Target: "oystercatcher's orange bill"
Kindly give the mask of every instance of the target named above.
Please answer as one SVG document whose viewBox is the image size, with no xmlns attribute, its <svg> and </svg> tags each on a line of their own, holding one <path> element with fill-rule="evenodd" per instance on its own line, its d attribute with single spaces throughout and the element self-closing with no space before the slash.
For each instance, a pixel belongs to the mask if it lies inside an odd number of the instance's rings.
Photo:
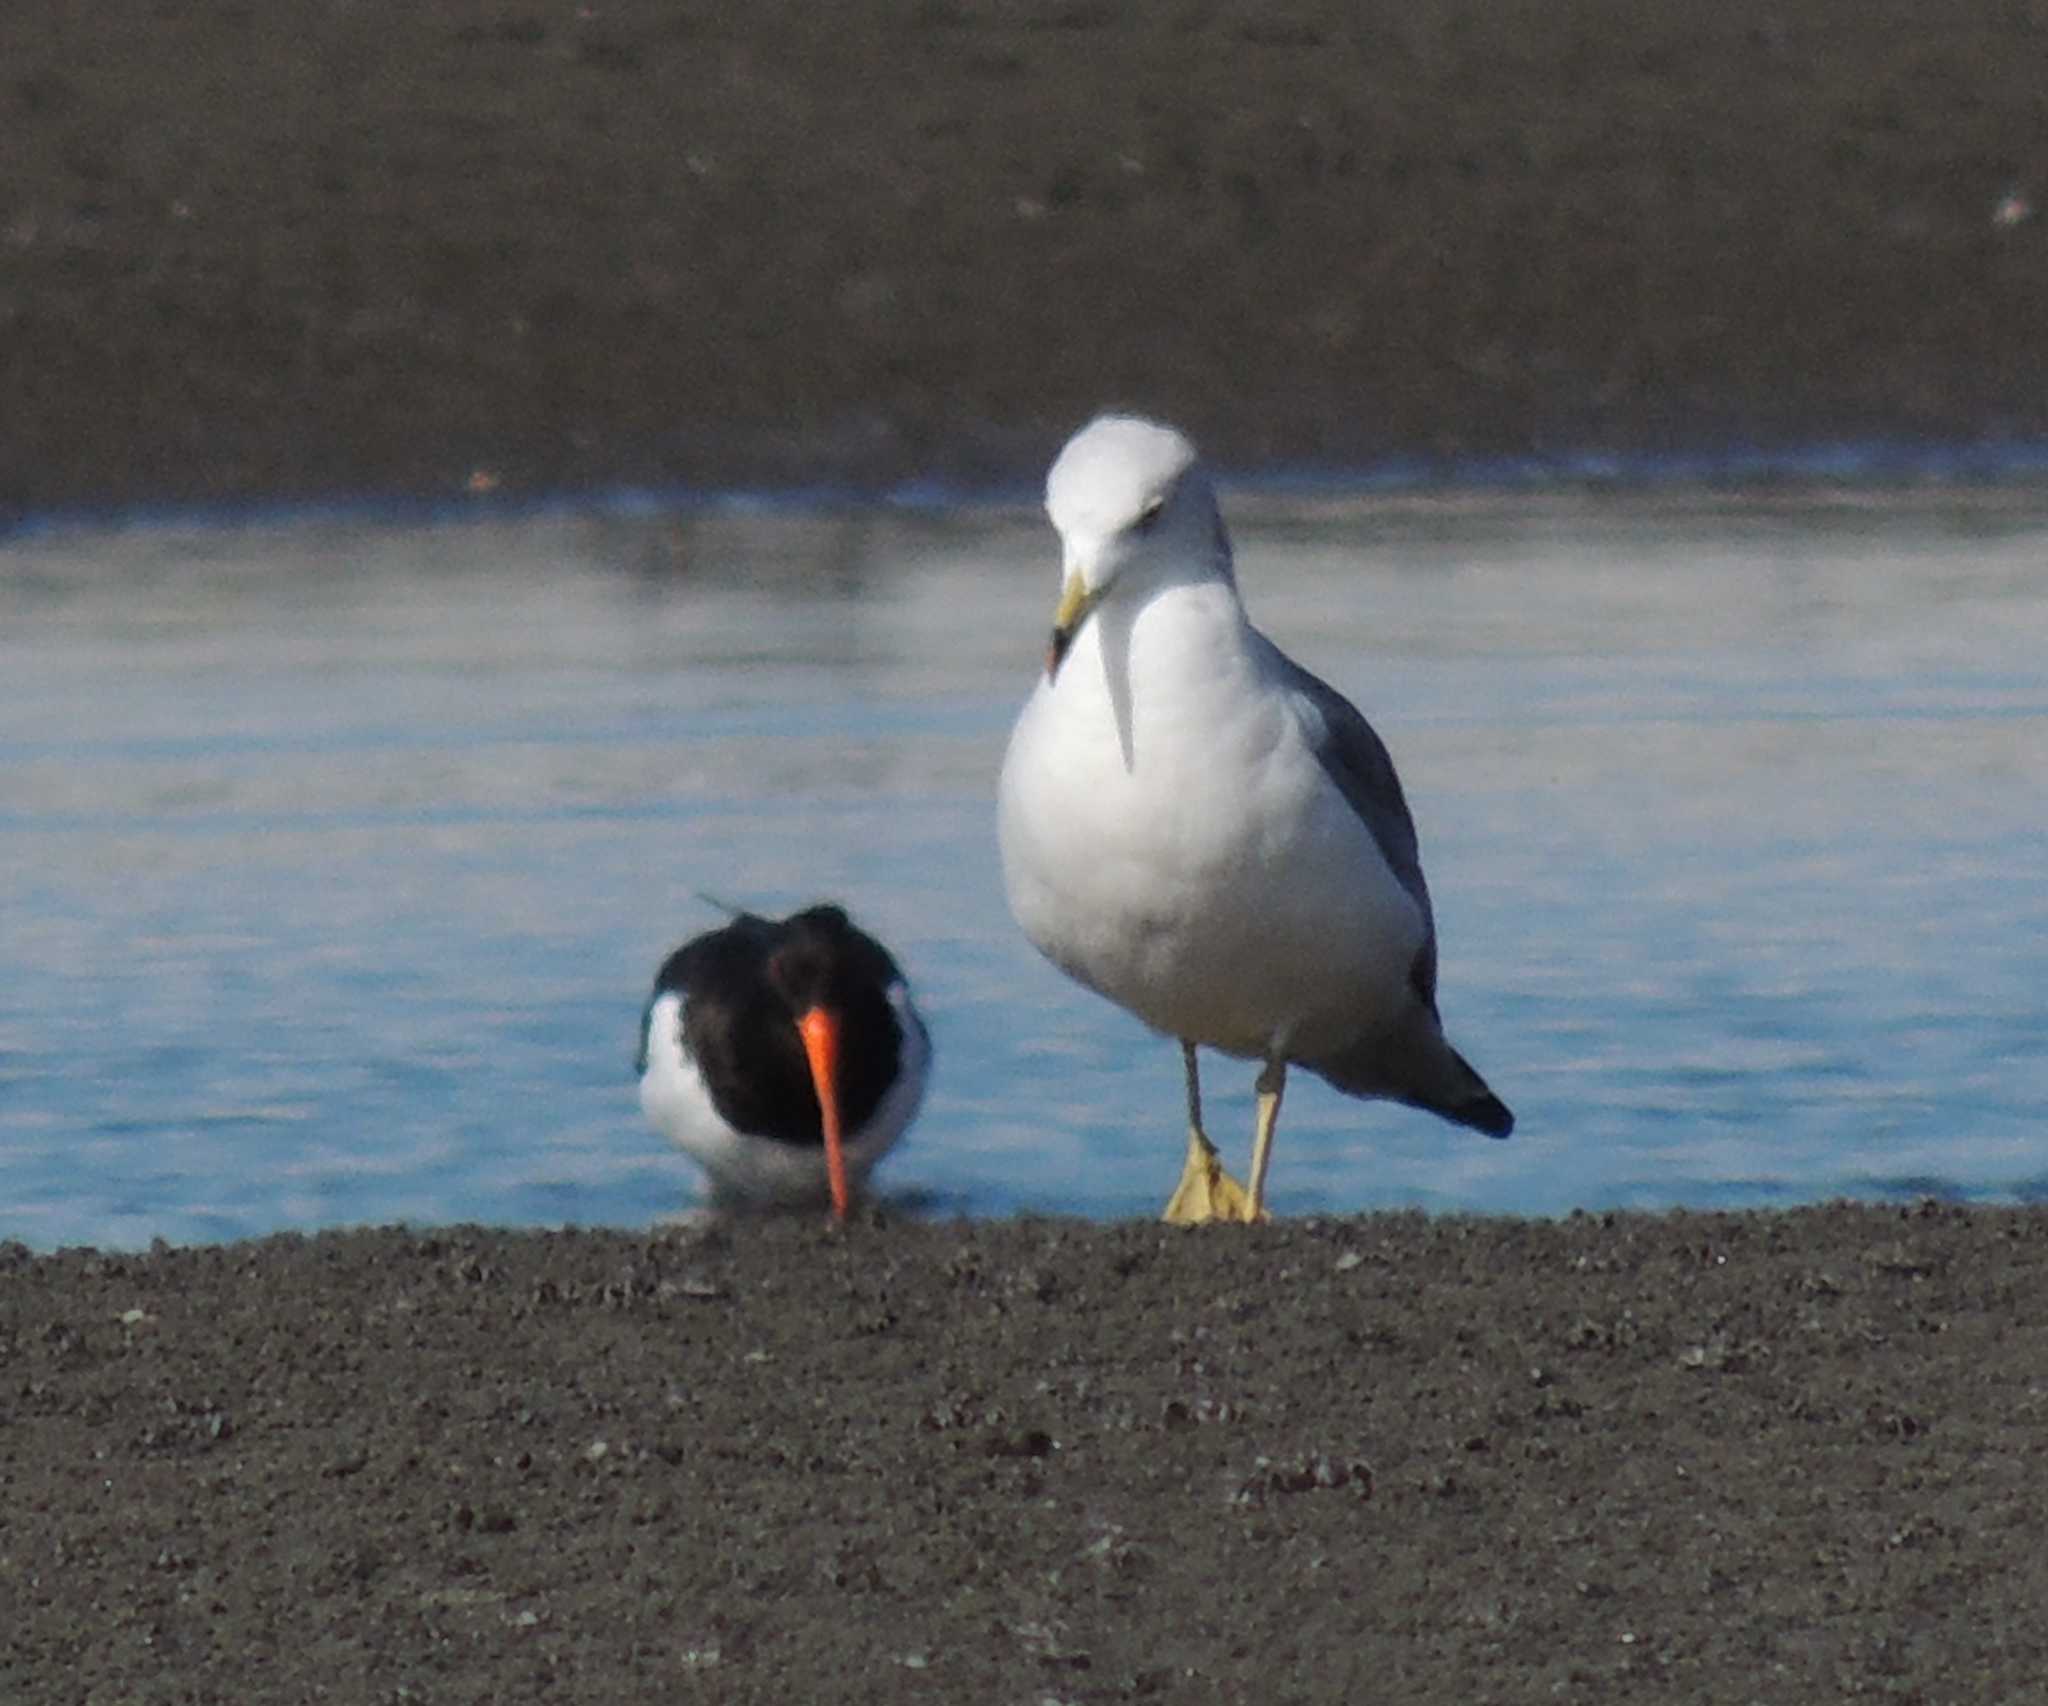
<svg viewBox="0 0 2048 1706">
<path fill-rule="evenodd" d="M 850 1195 L 843 1150 L 843 1137 L 837 1091 L 839 1047 L 839 1028 L 837 1016 L 824 1007 L 813 1007 L 799 1017 L 798 1026 L 806 1051 L 821 1113 L 829 1184 L 835 1217 L 843 1221 L 849 1213 Z"/>
</svg>

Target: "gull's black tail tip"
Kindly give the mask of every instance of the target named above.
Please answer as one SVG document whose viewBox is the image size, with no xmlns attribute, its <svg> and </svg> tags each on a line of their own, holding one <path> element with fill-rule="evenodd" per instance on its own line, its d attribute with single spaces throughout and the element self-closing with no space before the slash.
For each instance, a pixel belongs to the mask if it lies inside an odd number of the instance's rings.
<svg viewBox="0 0 2048 1706">
<path fill-rule="evenodd" d="M 1499 1098 L 1488 1092 L 1481 1097 L 1458 1108 L 1452 1115 L 1458 1122 L 1495 1139 L 1504 1139 L 1511 1135 L 1515 1124 L 1514 1114 Z"/>
<path fill-rule="evenodd" d="M 1453 1121 L 1496 1139 L 1504 1139 L 1512 1133 L 1515 1123 L 1514 1114 L 1490 1089 L 1464 1058 L 1453 1051 L 1457 1064 L 1468 1080 L 1464 1094 L 1446 1104 L 1439 1104 L 1437 1110 Z"/>
</svg>

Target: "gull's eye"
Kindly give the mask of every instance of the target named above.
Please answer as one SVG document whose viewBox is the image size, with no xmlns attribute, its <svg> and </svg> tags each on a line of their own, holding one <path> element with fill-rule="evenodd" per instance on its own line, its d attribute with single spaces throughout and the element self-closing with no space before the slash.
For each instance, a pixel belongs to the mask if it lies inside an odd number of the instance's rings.
<svg viewBox="0 0 2048 1706">
<path fill-rule="evenodd" d="M 1164 495 L 1152 498 L 1141 511 L 1132 526 L 1132 532 L 1141 535 L 1146 534 L 1152 531 L 1163 515 L 1166 505 L 1166 500 Z"/>
</svg>

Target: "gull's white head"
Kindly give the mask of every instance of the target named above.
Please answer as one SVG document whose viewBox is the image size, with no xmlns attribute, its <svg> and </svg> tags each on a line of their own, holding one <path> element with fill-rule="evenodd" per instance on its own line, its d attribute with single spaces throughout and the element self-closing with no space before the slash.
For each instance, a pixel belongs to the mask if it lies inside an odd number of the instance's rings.
<svg viewBox="0 0 2048 1706">
<path fill-rule="evenodd" d="M 1144 589 L 1193 580 L 1231 580 L 1231 552 L 1212 488 L 1188 438 L 1169 426 L 1133 416 L 1101 415 L 1069 439 L 1048 472 L 1045 508 L 1062 541 L 1062 590 L 1047 660 L 1048 675 L 1055 675 L 1074 634 L 1091 610 L 1115 589 Z"/>
</svg>

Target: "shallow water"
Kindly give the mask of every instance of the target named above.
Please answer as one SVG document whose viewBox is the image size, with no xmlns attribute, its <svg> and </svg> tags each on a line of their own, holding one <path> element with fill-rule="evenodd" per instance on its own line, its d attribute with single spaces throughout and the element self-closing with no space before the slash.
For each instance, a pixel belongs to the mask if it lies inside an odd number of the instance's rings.
<svg viewBox="0 0 2048 1706">
<path fill-rule="evenodd" d="M 369 1221 L 644 1224 L 692 1199 L 693 1172 L 640 1124 L 630 1066 L 644 986 L 665 949 L 716 919 L 700 892 L 767 911 L 834 894 L 898 951 L 936 1035 L 939 1064 L 924 1118 L 883 1173 L 885 1192 L 928 1212 L 1150 1214 L 1173 1182 L 1182 1146 L 1178 1051 L 1041 964 L 1007 919 L 993 844 L 992 780 L 1056 591 L 1050 535 L 1035 515 L 581 515 L 467 526 L 57 532 L 0 548 L 0 1238 L 125 1246 Z M 2011 493 L 1794 504 L 1504 497 L 1460 505 L 1235 502 L 1241 582 L 1261 624 L 1371 714 L 1402 765 L 1437 900 L 1448 1028 L 1521 1119 L 1503 1144 L 1294 1078 L 1276 1152 L 1274 1203 L 1282 1213 L 1397 1205 L 1534 1213 L 1617 1205 L 1754 1205 L 1850 1194 L 2048 1195 L 2048 875 L 2048 498 Z M 1241 1163 L 1250 1130 L 1250 1067 L 1209 1059 L 1210 1128 Z"/>
</svg>

